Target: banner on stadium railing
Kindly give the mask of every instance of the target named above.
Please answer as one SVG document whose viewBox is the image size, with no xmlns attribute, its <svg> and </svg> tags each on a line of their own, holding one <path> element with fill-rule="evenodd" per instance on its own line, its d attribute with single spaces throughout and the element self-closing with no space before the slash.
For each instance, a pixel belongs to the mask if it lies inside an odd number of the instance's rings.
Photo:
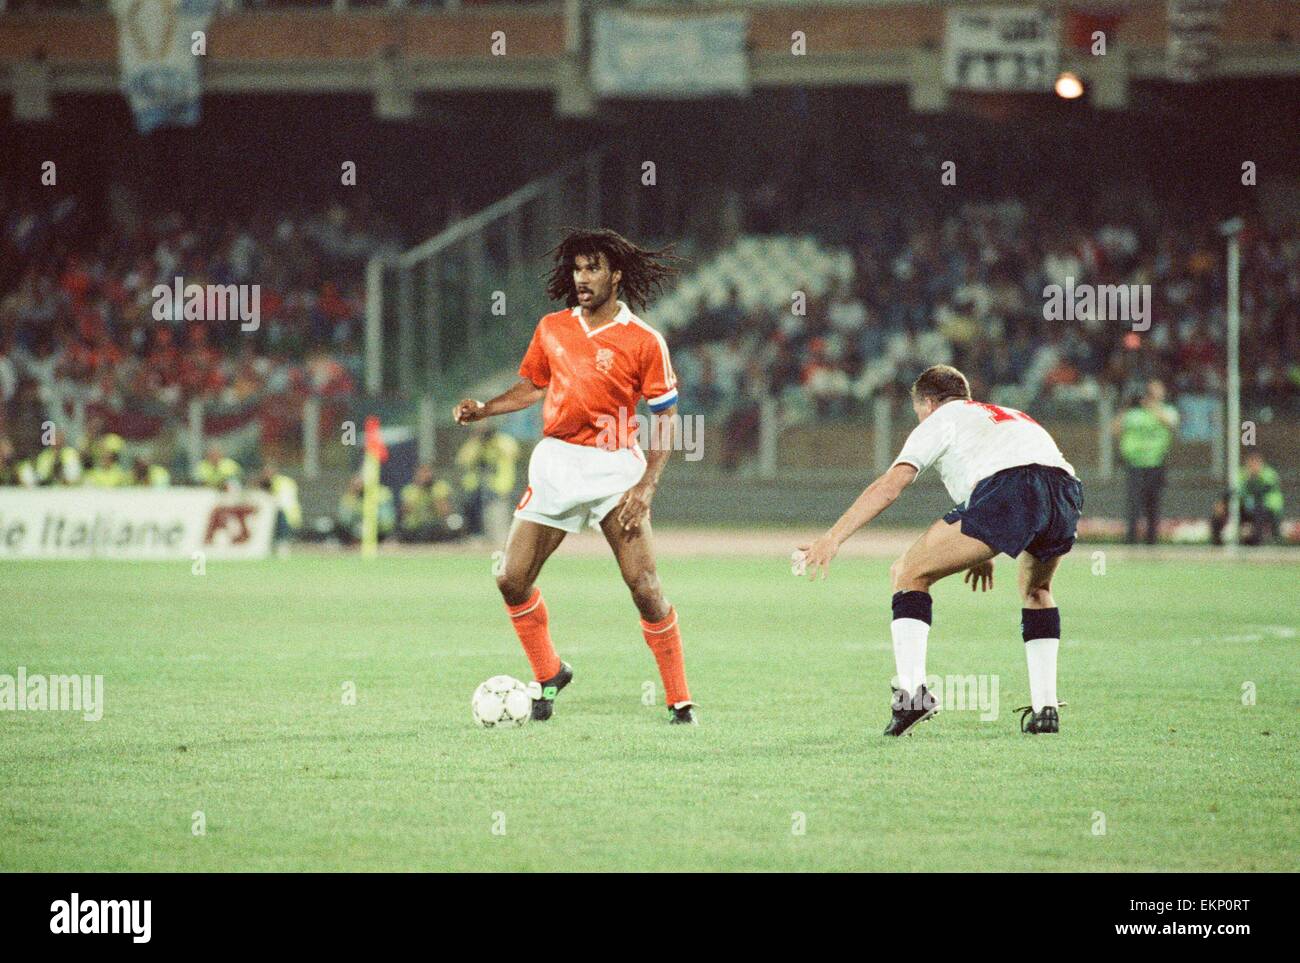
<svg viewBox="0 0 1300 963">
<path fill-rule="evenodd" d="M 1219 36 L 1224 20 L 1227 0 L 1168 0 L 1167 7 L 1168 30 L 1167 35 L 1167 74 L 1171 80 L 1190 82 L 1200 80 L 1210 72 L 1217 58 L 1219 45 Z"/>
<path fill-rule="evenodd" d="M 947 88 L 983 91 L 1044 91 L 1052 89 L 1058 72 L 1059 58 L 1059 30 L 1057 14 L 1054 10 L 1029 7 L 972 7 L 949 9 L 946 15 L 944 50 L 944 77 Z"/>
<path fill-rule="evenodd" d="M 269 555 L 277 507 L 269 494 L 261 491 L 226 493 L 201 488 L 71 488 L 0 488 L 0 559 L 81 559 L 192 560 L 198 552 L 206 559 L 260 558 Z"/>
<path fill-rule="evenodd" d="M 683 97 L 747 93 L 749 88 L 748 66 L 745 48 L 749 17 L 744 12 L 670 16 L 600 8 L 593 15 L 590 76 L 594 92 L 601 96 L 652 96 Z"/>
<path fill-rule="evenodd" d="M 163 126 L 193 126 L 199 121 L 201 89 L 199 58 L 195 53 L 195 31 L 205 32 L 219 0 L 111 0 L 118 27 L 118 41 L 122 88 L 133 112 L 138 131 L 145 134 Z"/>
</svg>

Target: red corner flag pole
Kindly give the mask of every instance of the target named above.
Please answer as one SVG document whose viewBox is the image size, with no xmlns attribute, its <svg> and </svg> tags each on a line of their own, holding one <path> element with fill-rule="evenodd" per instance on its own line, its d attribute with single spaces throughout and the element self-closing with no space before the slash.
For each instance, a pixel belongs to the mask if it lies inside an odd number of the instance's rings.
<svg viewBox="0 0 1300 963">
<path fill-rule="evenodd" d="M 366 418 L 364 429 L 363 490 L 362 515 L 362 537 L 361 552 L 363 559 L 376 557 L 378 542 L 378 517 L 380 482 L 380 464 L 388 459 L 388 450 L 382 439 L 379 418 L 373 415 Z"/>
</svg>

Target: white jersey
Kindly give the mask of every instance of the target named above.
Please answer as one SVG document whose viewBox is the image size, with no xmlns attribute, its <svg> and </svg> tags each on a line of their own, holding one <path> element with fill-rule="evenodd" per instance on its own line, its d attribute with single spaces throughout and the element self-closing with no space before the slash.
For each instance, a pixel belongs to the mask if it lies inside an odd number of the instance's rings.
<svg viewBox="0 0 1300 963">
<path fill-rule="evenodd" d="M 980 402 L 955 400 L 942 404 L 912 431 L 894 464 L 906 463 L 914 466 L 919 474 L 934 464 L 955 504 L 964 505 L 978 482 L 1008 468 L 1026 465 L 1039 465 L 1061 468 L 1074 477 L 1074 469 L 1065 459 L 1049 433 L 1023 412 Z"/>
</svg>

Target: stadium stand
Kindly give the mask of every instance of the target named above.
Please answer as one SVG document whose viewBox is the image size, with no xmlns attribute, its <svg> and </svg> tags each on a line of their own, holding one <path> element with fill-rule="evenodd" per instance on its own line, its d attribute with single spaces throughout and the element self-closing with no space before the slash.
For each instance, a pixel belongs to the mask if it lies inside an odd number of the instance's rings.
<svg viewBox="0 0 1300 963">
<path fill-rule="evenodd" d="M 1044 213 L 1010 201 L 966 206 L 952 216 L 913 217 L 851 248 L 829 249 L 796 238 L 744 238 L 690 275 L 655 308 L 655 318 L 672 328 L 681 347 L 676 362 L 687 384 L 699 384 L 706 398 L 728 401 L 738 396 L 742 377 L 759 371 L 769 392 L 823 416 L 860 408 L 880 390 L 902 392 L 924 359 L 950 361 L 971 375 L 978 395 L 1021 407 L 1044 401 L 1093 400 L 1108 385 L 1129 397 L 1149 377 L 1166 377 L 1194 409 L 1206 395 L 1222 391 L 1223 329 L 1222 253 L 1212 223 L 1170 222 L 1149 233 L 1130 222 L 1109 221 L 1095 226 L 1053 223 Z M 1293 413 L 1300 399 L 1295 292 L 1300 284 L 1300 233 L 1292 226 L 1276 233 L 1256 227 L 1246 238 L 1249 266 L 1243 282 L 1254 307 L 1245 321 L 1245 395 L 1258 404 Z M 1153 285 L 1151 337 L 1115 336 L 1122 321 L 1092 315 L 1072 322 L 1044 318 L 1042 289 L 1069 279 L 1080 285 Z M 791 311 L 792 265 L 810 273 L 807 313 Z"/>
<path fill-rule="evenodd" d="M 926 49 L 943 17 L 928 5 L 890 5 L 887 31 L 859 31 L 872 5 L 799 12 L 817 26 L 837 22 L 838 49 L 895 79 L 788 83 L 772 70 L 789 34 L 779 6 L 753 6 L 754 90 L 718 111 L 716 103 L 636 101 L 601 105 L 608 128 L 568 120 L 560 80 L 538 87 L 528 71 L 470 93 L 437 87 L 451 61 L 484 73 L 495 68 L 487 54 L 469 55 L 475 17 L 412 12 L 413 24 L 444 23 L 454 36 L 412 28 L 399 41 L 420 90 L 401 121 L 382 114 L 382 77 L 361 69 L 401 19 L 386 13 L 275 13 L 280 31 L 259 31 L 260 13 L 217 19 L 200 126 L 137 136 L 117 87 L 114 45 L 76 38 L 110 23 L 104 13 L 67 16 L 53 34 L 25 14 L 55 0 L 7 0 L 7 63 L 48 56 L 58 119 L 8 122 L 3 155 L 13 170 L 34 170 L 64 128 L 87 131 L 61 153 L 62 199 L 0 187 L 0 429 L 21 461 L 31 458 L 40 422 L 54 413 L 79 445 L 94 420 L 124 440 L 123 464 L 160 461 L 183 481 L 211 439 L 253 471 L 270 456 L 295 473 L 304 462 L 304 403 L 323 402 L 319 436 L 380 408 L 387 424 L 416 425 L 419 404 L 432 404 L 436 449 L 410 458 L 445 471 L 460 440 L 446 422 L 444 395 L 480 385 L 427 376 L 405 391 L 391 358 L 402 354 L 389 289 L 380 332 L 389 342 L 379 390 L 369 391 L 365 372 L 366 260 L 389 260 L 599 145 L 610 155 L 597 177 L 602 220 L 648 244 L 670 244 L 689 257 L 681 282 L 643 312 L 669 335 L 687 406 L 710 417 L 710 443 L 696 475 L 753 468 L 762 405 L 776 404 L 780 469 L 857 473 L 871 463 L 871 414 L 880 398 L 895 403 L 894 436 L 907 425 L 899 396 L 923 364 L 946 359 L 970 372 L 978 395 L 1051 417 L 1089 470 L 1101 462 L 1096 427 L 1102 397 L 1121 405 L 1148 376 L 1163 376 L 1183 419 L 1170 469 L 1197 473 L 1195 516 L 1202 518 L 1224 481 L 1207 479 L 1223 384 L 1224 251 L 1215 226 L 1226 211 L 1243 213 L 1243 400 L 1254 417 L 1295 425 L 1300 397 L 1300 239 L 1287 195 L 1238 187 L 1235 144 L 1261 127 L 1247 105 L 1279 103 L 1287 81 L 1239 76 L 1182 99 L 1163 87 L 1146 52 L 1134 60 L 1125 102 L 1070 115 L 1060 103 L 955 94 L 942 115 L 916 108 L 917 83 L 889 71 L 896 51 Z M 537 316 L 514 292 L 532 289 L 550 236 L 534 231 L 522 253 L 488 237 L 472 304 L 511 278 L 512 313 L 481 318 L 492 358 L 455 358 L 483 384 L 506 377 Z M 228 322 L 154 319 L 151 289 L 182 274 L 187 283 L 258 283 L 262 294 L 261 329 L 232 338 Z M 1043 288 L 1071 277 L 1082 283 L 1151 285 L 1151 330 L 1125 336 L 1097 317 L 1055 322 L 1043 316 Z M 303 504 L 331 511 L 356 464 L 325 465 L 320 481 L 303 477 Z M 1280 53 L 1259 18 L 1241 16 L 1228 41 L 1266 60 Z M 557 54 L 563 30 L 511 34 L 533 66 Z M 1290 140 L 1282 131 L 1249 143 L 1260 168 L 1285 169 Z M 1135 9 L 1122 34 L 1138 52 L 1163 41 L 1149 11 Z M 945 195 L 917 182 L 949 157 L 960 167 L 961 188 Z M 445 301 L 438 321 L 447 348 L 467 312 Z M 356 158 L 365 187 L 338 190 L 338 161 Z M 1286 486 L 1299 475 L 1295 451 L 1268 451 Z M 194 402 L 201 404 L 204 440 L 181 444 Z M 649 190 L 636 180 L 645 157 L 657 162 L 661 182 Z M 553 228 L 587 213 L 567 201 L 555 205 Z M 1220 193 L 1200 198 L 1189 187 L 1230 173 Z M 847 452 L 825 439 L 846 427 L 862 442 Z M 97 79 L 78 94 L 57 86 L 80 71 Z M 253 169 L 244 162 L 254 142 L 276 160 Z M 537 425 L 521 419 L 506 428 L 529 440 Z M 808 69 L 845 67 L 829 52 Z M 248 59 L 271 65 L 250 81 Z M 475 176 L 466 177 L 462 156 L 476 157 Z M 322 83 L 303 94 L 303 70 Z M 527 22 L 559 15 L 553 3 Z M 362 193 L 388 201 L 379 211 Z"/>
<path fill-rule="evenodd" d="M 0 391 L 4 391 L 5 424 L 25 416 L 80 425 L 95 417 L 134 446 L 154 444 L 194 399 L 209 405 L 210 431 L 221 435 L 256 421 L 264 442 L 283 440 L 301 398 L 340 399 L 352 394 L 358 371 L 364 258 L 385 244 L 340 205 L 306 215 L 283 212 L 236 224 L 176 212 L 142 218 L 133 227 L 98 225 L 74 197 L 42 207 L 12 204 L 3 209 L 4 288 L 0 288 Z M 186 284 L 238 284 L 255 277 L 260 291 L 260 326 L 246 337 L 230 338 L 228 329 L 239 320 L 186 320 L 157 298 L 154 286 L 170 287 L 183 274 Z M 36 443 L 30 424 L 16 430 L 20 448 Z"/>
</svg>

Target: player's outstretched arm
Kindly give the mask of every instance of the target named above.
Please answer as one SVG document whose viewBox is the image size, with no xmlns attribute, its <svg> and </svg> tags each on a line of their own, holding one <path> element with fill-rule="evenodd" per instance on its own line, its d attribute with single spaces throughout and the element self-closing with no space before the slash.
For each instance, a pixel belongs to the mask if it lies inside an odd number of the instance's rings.
<svg viewBox="0 0 1300 963">
<path fill-rule="evenodd" d="M 511 388 L 485 403 L 472 399 L 465 399 L 457 403 L 453 410 L 455 421 L 459 424 L 464 425 L 496 415 L 506 414 L 529 407 L 544 397 L 546 389 L 535 385 L 527 379 L 521 378 Z"/>
<path fill-rule="evenodd" d="M 830 529 L 811 544 L 799 546 L 796 562 L 811 579 L 825 576 L 831 561 L 844 541 L 883 512 L 917 476 L 917 468 L 904 462 L 893 466 L 884 474 L 871 483 Z"/>
</svg>

